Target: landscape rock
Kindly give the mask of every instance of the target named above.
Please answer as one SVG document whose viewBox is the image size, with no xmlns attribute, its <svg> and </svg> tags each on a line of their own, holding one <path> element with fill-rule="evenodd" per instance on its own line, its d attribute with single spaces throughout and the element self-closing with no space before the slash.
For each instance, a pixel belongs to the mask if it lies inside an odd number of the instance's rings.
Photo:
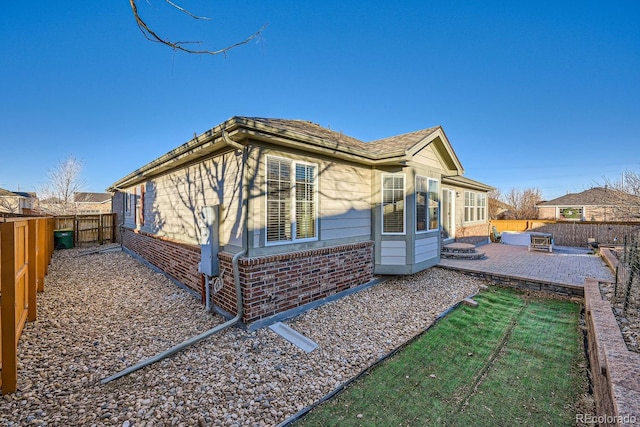
<svg viewBox="0 0 640 427">
<path fill-rule="evenodd" d="M 304 313 L 286 322 L 289 326 L 317 343 L 319 347 L 308 354 L 266 328 L 251 332 L 237 327 L 229 328 L 170 357 L 104 385 L 101 380 L 223 322 L 223 317 L 206 312 L 199 299 L 174 284 L 162 274 L 156 273 L 123 252 L 94 253 L 80 256 L 81 249 L 55 251 L 45 282 L 45 292 L 38 294 L 38 320 L 26 324 L 19 342 L 18 391 L 0 399 L 0 425 L 15 426 L 28 424 L 54 426 L 84 425 L 155 426 L 167 425 L 206 426 L 248 425 L 263 426 L 277 425 L 346 382 L 387 354 L 427 328 L 445 310 L 478 291 L 481 281 L 452 271 L 435 268 L 410 276 L 398 277 Z"/>
</svg>

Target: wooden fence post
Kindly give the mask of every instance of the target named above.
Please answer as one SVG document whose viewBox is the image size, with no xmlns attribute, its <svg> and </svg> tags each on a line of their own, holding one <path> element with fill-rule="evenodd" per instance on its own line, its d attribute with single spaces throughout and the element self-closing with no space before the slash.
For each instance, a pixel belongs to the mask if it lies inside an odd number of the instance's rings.
<svg viewBox="0 0 640 427">
<path fill-rule="evenodd" d="M 44 277 L 46 273 L 46 267 L 49 258 L 46 243 L 46 233 L 48 232 L 47 219 L 36 219 L 38 225 L 37 230 L 37 248 L 36 271 L 36 284 L 37 292 L 44 292 Z"/>
<path fill-rule="evenodd" d="M 102 245 L 104 243 L 103 232 L 103 226 L 104 228 L 103 219 L 103 215 L 101 214 L 99 214 L 98 227 L 98 240 L 100 245 Z"/>
<path fill-rule="evenodd" d="M 16 292 L 15 279 L 16 275 L 15 246 L 16 242 L 13 222 L 0 223 L 0 234 L 1 238 L 0 245 L 0 270 L 1 304 L 1 316 L 0 323 L 2 344 L 1 349 L 2 355 L 1 386 L 3 394 L 13 393 L 17 387 L 17 364 L 16 331 L 17 326 L 16 317 Z"/>
<path fill-rule="evenodd" d="M 26 285 L 28 289 L 27 293 L 28 297 L 28 321 L 35 321 L 37 317 L 37 283 L 38 245 L 38 220 L 32 219 L 28 221 L 27 238 L 26 242 L 27 246 L 25 249 L 27 257 L 28 270 L 27 281 Z"/>
</svg>

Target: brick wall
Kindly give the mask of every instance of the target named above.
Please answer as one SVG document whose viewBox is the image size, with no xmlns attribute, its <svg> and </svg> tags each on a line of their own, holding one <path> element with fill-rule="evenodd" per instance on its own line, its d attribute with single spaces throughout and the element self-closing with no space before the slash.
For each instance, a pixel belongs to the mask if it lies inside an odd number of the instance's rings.
<svg viewBox="0 0 640 427">
<path fill-rule="evenodd" d="M 585 318 L 587 333 L 590 364 L 596 410 L 599 425 L 613 426 L 634 425 L 640 420 L 640 368 L 640 354 L 629 351 L 608 301 L 602 299 L 598 282 L 593 279 L 585 279 Z"/>
<path fill-rule="evenodd" d="M 243 323 L 248 324 L 269 316 L 283 312 L 368 282 L 372 280 L 374 264 L 373 242 L 368 242 L 254 258 L 240 258 L 239 269 L 242 285 L 244 304 Z M 214 303 L 230 313 L 236 314 L 236 301 L 231 260 L 233 255 L 223 252 L 219 254 L 221 271 L 223 275 L 224 287 L 214 298 Z"/>
<path fill-rule="evenodd" d="M 487 242 L 489 236 L 489 232 L 490 228 L 488 223 L 482 223 L 482 224 L 466 226 L 456 228 L 456 235 L 455 237 L 456 241 L 461 242 L 474 244 Z"/>
<path fill-rule="evenodd" d="M 181 283 L 199 293 L 201 293 L 201 284 L 200 279 L 201 275 L 198 271 L 198 265 L 200 261 L 200 248 L 197 246 L 188 245 L 168 240 L 158 238 L 136 230 L 127 229 L 123 229 L 122 234 L 122 244 Z"/>
<path fill-rule="evenodd" d="M 253 258 L 239 258 L 239 270 L 243 295 L 243 323 L 248 324 L 272 315 L 283 312 L 369 282 L 373 279 L 374 262 L 373 241 L 367 242 Z M 122 237 L 123 245 L 183 284 L 199 293 L 201 292 L 200 275 L 197 268 L 200 261 L 200 248 L 168 240 L 158 238 L 137 230 L 123 229 Z M 224 285 L 221 291 L 213 295 L 213 303 L 231 315 L 236 315 L 237 307 L 232 264 L 233 254 L 223 252 L 219 254 L 220 270 Z"/>
</svg>

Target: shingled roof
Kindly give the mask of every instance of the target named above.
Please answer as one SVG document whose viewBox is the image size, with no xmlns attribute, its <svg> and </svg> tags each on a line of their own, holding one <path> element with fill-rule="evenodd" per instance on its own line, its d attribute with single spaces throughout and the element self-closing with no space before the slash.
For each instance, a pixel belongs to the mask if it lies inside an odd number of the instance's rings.
<svg viewBox="0 0 640 427">
<path fill-rule="evenodd" d="M 391 150 L 409 150 L 419 142 L 426 138 L 442 127 L 437 126 L 399 135 L 376 140 L 368 143 L 367 145 L 367 149 L 382 153 Z"/>
<path fill-rule="evenodd" d="M 318 124 L 310 121 L 300 120 L 251 117 L 238 117 L 236 118 L 263 124 L 272 128 L 311 138 L 316 138 L 353 148 L 360 149 L 366 148 L 364 142 L 355 138 L 346 135 L 341 132 L 334 131 L 330 129 L 322 127 Z"/>
<path fill-rule="evenodd" d="M 22 197 L 26 198 L 35 197 L 35 193 L 24 192 L 16 191 L 16 192 L 0 188 L 0 197 Z"/>
<path fill-rule="evenodd" d="M 343 158 L 371 165 L 401 165 L 408 161 L 420 150 L 432 142 L 447 160 L 451 173 L 463 174 L 464 170 L 442 128 L 437 126 L 373 141 L 366 142 L 337 131 L 323 127 L 316 123 L 303 120 L 256 117 L 235 116 L 198 136 L 145 165 L 113 184 L 107 191 L 113 191 L 122 186 L 130 186 L 149 177 L 182 165 L 202 156 L 208 155 L 228 145 L 238 148 L 238 144 L 245 144 L 252 140 L 282 145 L 314 153 Z"/>
<path fill-rule="evenodd" d="M 626 193 L 617 190 L 604 187 L 595 187 L 579 193 L 571 193 L 549 201 L 539 203 L 538 206 L 561 206 L 565 207 L 574 206 L 636 206 L 640 205 L 640 197 Z"/>
<path fill-rule="evenodd" d="M 107 193 L 83 192 L 74 192 L 74 202 L 79 203 L 103 203 L 111 200 L 111 194 Z"/>
<path fill-rule="evenodd" d="M 236 117 L 238 119 L 260 123 L 267 126 L 300 135 L 312 138 L 316 138 L 342 146 L 366 151 L 370 153 L 383 154 L 398 150 L 406 151 L 442 127 L 438 126 L 433 127 L 377 140 L 369 142 L 362 141 L 339 132 L 320 126 L 319 124 L 303 120 L 281 119 L 254 117 Z"/>
</svg>

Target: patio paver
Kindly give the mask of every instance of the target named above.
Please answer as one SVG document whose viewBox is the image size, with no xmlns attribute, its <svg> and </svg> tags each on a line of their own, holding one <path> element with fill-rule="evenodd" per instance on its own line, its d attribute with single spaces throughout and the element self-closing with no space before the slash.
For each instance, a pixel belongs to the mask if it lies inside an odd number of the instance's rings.
<svg viewBox="0 0 640 427">
<path fill-rule="evenodd" d="M 487 273 L 498 274 L 518 278 L 522 278 L 560 284 L 583 285 L 585 278 L 590 277 L 606 282 L 613 282 L 615 277 L 605 263 L 599 256 L 591 254 L 587 248 L 555 247 L 552 253 L 532 250 L 530 252 L 526 246 L 522 246 L 494 243 L 478 246 L 478 250 L 485 253 L 485 258 L 475 260 L 453 259 L 441 259 L 440 266 L 481 273 Z"/>
</svg>

